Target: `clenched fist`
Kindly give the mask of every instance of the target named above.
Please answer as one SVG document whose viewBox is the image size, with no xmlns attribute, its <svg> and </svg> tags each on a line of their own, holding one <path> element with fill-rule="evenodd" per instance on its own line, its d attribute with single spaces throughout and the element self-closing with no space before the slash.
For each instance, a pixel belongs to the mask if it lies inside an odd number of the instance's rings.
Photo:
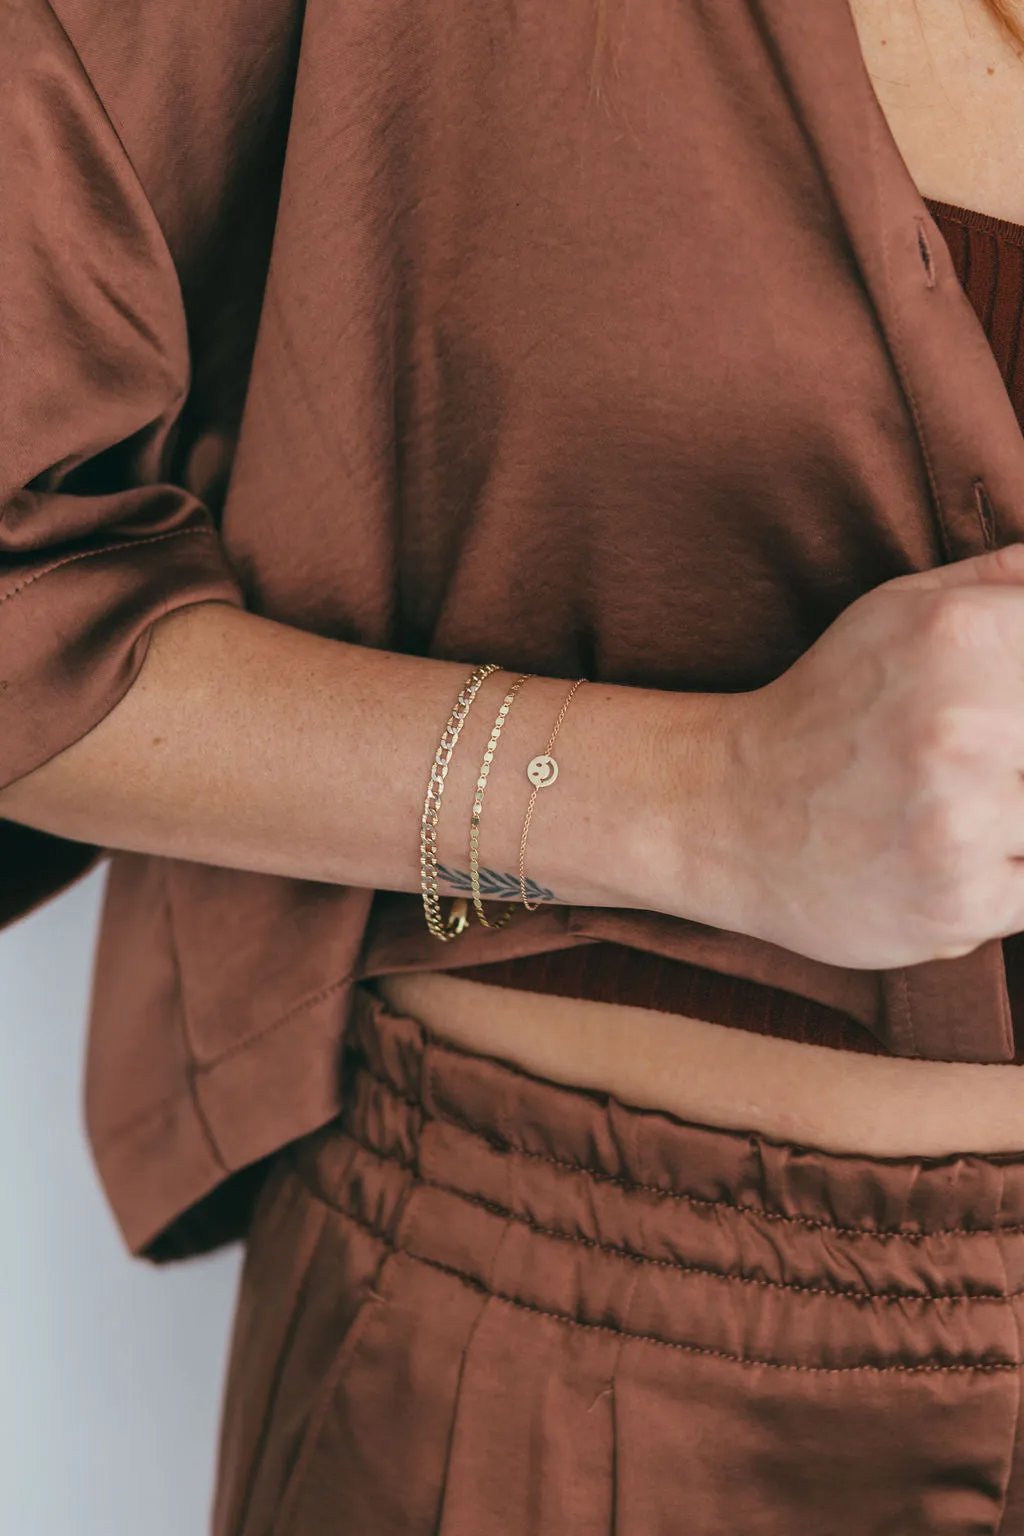
<svg viewBox="0 0 1024 1536">
<path fill-rule="evenodd" d="M 1024 546 L 1017 543 L 975 558 L 889 581 L 857 599 L 785 673 L 765 687 L 743 695 L 734 750 L 742 793 L 740 851 L 744 931 L 830 964 L 880 969 L 963 955 L 987 940 L 1024 929 Z"/>
</svg>

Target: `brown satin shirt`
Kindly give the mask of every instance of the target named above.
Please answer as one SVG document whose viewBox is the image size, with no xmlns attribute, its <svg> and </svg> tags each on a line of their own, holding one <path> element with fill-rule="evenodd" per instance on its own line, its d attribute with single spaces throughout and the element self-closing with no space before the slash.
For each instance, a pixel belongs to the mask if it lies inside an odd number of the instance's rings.
<svg viewBox="0 0 1024 1536">
<path fill-rule="evenodd" d="M 225 0 L 206 8 L 176 0 L 24 0 L 0 13 L 0 782 L 12 783 L 81 737 L 117 704 L 139 672 L 155 617 L 215 598 L 327 636 L 419 654 L 672 690 L 751 690 L 779 675 L 857 595 L 889 578 L 1024 537 L 1024 440 L 992 351 L 873 95 L 846 0 L 659 0 L 627 20 L 602 92 L 590 92 L 593 0 L 463 8 L 398 0 Z M 278 1146 L 328 1120 L 339 1106 L 339 1047 L 356 978 L 612 940 L 816 998 L 859 1021 L 896 1054 L 998 1063 L 1014 1056 L 1003 947 L 994 940 L 962 959 L 876 973 L 829 966 L 750 938 L 649 912 L 546 908 L 437 952 L 417 896 L 351 889 L 113 851 L 93 982 L 86 1088 L 87 1126 L 101 1179 L 129 1247 L 162 1258 L 230 1237 L 225 1195 Z M 0 822 L 0 921 L 10 923 L 81 876 L 105 852 Z"/>
</svg>

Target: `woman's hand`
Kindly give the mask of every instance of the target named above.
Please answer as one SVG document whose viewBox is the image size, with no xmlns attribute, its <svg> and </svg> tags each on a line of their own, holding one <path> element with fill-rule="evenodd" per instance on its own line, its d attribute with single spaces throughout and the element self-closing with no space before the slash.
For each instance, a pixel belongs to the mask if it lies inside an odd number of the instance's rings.
<svg viewBox="0 0 1024 1536">
<path fill-rule="evenodd" d="M 782 676 L 759 690 L 736 697 L 734 761 L 741 789 L 737 802 L 742 833 L 736 848 L 742 931 L 831 964 L 880 969 L 963 955 L 990 938 L 1024 930 L 1024 543 L 888 582 L 857 599 Z"/>
</svg>

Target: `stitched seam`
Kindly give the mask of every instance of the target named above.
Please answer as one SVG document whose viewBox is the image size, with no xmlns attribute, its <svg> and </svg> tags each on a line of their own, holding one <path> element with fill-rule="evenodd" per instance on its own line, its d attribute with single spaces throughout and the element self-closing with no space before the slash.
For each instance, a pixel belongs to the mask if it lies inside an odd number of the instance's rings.
<svg viewBox="0 0 1024 1536">
<path fill-rule="evenodd" d="M 240 1054 L 257 1045 L 266 1037 L 305 1009 L 313 1006 L 352 979 L 352 972 L 325 987 L 261 1029 L 257 1033 L 230 1047 L 217 1057 L 193 1063 L 193 1074 L 198 1077 L 216 1069 L 222 1062 Z M 194 1102 L 191 1093 L 187 1091 L 160 1099 L 117 1127 L 101 1140 L 94 1143 L 98 1155 L 127 1138 L 151 1122 L 163 1118 L 167 1118 L 183 1103 L 190 1105 Z"/>
<path fill-rule="evenodd" d="M 223 1063 L 253 1047 L 304 1011 L 314 1006 L 352 981 L 355 972 L 349 972 L 300 1002 L 253 1034 L 227 1048 L 217 1056 L 194 1062 L 197 1075 L 212 1071 Z"/>
<path fill-rule="evenodd" d="M 992 506 L 985 484 L 980 478 L 973 482 L 973 489 L 976 507 L 984 545 L 986 549 L 992 549 L 994 545 L 994 523 Z"/>
<path fill-rule="evenodd" d="M 702 1197 L 601 1172 L 581 1163 L 559 1158 L 511 1143 L 501 1143 L 487 1130 L 477 1126 L 455 1112 L 431 1117 L 420 1102 L 406 1098 L 385 1078 L 366 1065 L 360 1068 L 370 1077 L 393 1092 L 396 1098 L 423 1111 L 425 1118 L 452 1125 L 473 1135 L 499 1153 L 511 1153 L 575 1173 L 583 1174 L 598 1183 L 655 1195 L 662 1199 L 702 1209 L 729 1209 L 748 1217 L 811 1228 L 859 1238 L 898 1239 L 908 1242 L 922 1242 L 937 1236 L 958 1236 L 971 1237 L 1024 1232 L 1024 1222 L 975 1228 L 949 1227 L 933 1228 L 923 1232 L 909 1232 L 898 1229 L 876 1229 L 845 1226 L 819 1218 L 781 1213 L 728 1200 Z"/>
<path fill-rule="evenodd" d="M 920 1055 L 917 1039 L 909 985 L 905 968 L 898 971 L 898 984 L 901 989 L 905 1022 L 909 1034 L 911 1049 L 915 1055 Z"/>
<path fill-rule="evenodd" d="M 917 399 L 905 364 L 903 352 L 903 338 L 899 320 L 899 305 L 894 302 L 889 244 L 887 230 L 887 207 L 885 198 L 884 179 L 877 174 L 877 140 L 878 124 L 873 114 L 870 141 L 873 167 L 876 172 L 873 178 L 879 202 L 880 248 L 890 303 L 889 344 L 899 380 L 912 417 L 935 506 L 937 522 L 944 541 L 947 562 L 954 557 L 948 524 Z"/>
<path fill-rule="evenodd" d="M 127 548 L 134 549 L 153 542 L 190 535 L 211 535 L 215 532 L 210 526 L 201 525 L 193 528 L 181 529 L 105 546 L 99 549 L 82 551 L 64 557 L 35 572 L 13 587 L 0 595 L 0 604 L 7 601 L 41 578 L 75 561 L 109 554 Z"/>
<path fill-rule="evenodd" d="M 451 1276 L 470 1289 L 521 1311 L 553 1320 L 564 1325 L 592 1332 L 608 1334 L 616 1338 L 651 1344 L 684 1353 L 720 1359 L 741 1365 L 824 1375 L 843 1375 L 856 1373 L 887 1374 L 944 1374 L 974 1372 L 987 1373 L 1021 1370 L 1021 1362 L 971 1362 L 942 1365 L 904 1365 L 877 1366 L 868 1364 L 832 1367 L 812 1366 L 739 1355 L 711 1347 L 665 1340 L 653 1335 L 637 1333 L 609 1325 L 584 1322 L 564 1314 L 526 1303 L 499 1291 L 488 1291 L 482 1283 L 452 1266 L 399 1249 L 371 1225 L 347 1212 L 339 1212 L 342 1216 L 411 1262 L 424 1265 Z"/>
<path fill-rule="evenodd" d="M 469 1206 L 480 1208 L 502 1219 L 520 1224 L 541 1237 L 568 1242 L 636 1264 L 691 1275 L 702 1275 L 722 1282 L 815 1296 L 844 1297 L 861 1301 L 888 1304 L 910 1302 L 933 1304 L 944 1302 L 1002 1302 L 1010 1298 L 1024 1295 L 1024 1289 L 1009 1291 L 949 1292 L 926 1294 L 897 1291 L 867 1291 L 849 1287 L 815 1286 L 798 1282 L 783 1282 L 742 1274 L 732 1274 L 704 1266 L 646 1255 L 622 1246 L 545 1226 L 524 1214 L 445 1182 L 419 1174 L 411 1161 L 381 1152 L 346 1129 L 344 1136 L 367 1154 L 417 1175 L 418 1184 L 458 1199 Z M 314 1193 L 325 1204 L 345 1215 L 352 1215 L 350 1208 L 341 1202 L 341 1189 L 335 1189 L 329 1194 L 318 1188 Z"/>
<path fill-rule="evenodd" d="M 1008 990 L 1005 984 L 1005 967 L 1001 951 L 998 956 L 999 965 L 1004 969 L 1004 985 L 998 1003 L 998 1018 L 1001 1029 L 1003 1046 L 1012 1060 L 1015 1053 L 1015 1044 L 1012 1014 L 1010 1008 Z M 960 1043 L 961 1016 L 958 1011 L 954 1028 L 954 1038 L 958 1048 Z M 989 941 L 999 943 L 999 940 Z"/>
<path fill-rule="evenodd" d="M 172 902 L 170 895 L 166 862 L 160 865 L 160 878 L 167 918 L 170 956 L 174 974 L 178 1007 L 176 1011 L 179 1024 L 181 1041 L 185 1054 L 185 1071 L 188 1094 L 193 1112 L 208 1150 L 219 1168 L 226 1174 L 231 1171 L 221 1152 L 199 1098 L 195 1080 L 195 1062 L 190 1035 L 187 1002 L 182 981 Z"/>
<path fill-rule="evenodd" d="M 926 274 L 926 286 L 932 290 L 936 284 L 936 271 L 929 241 L 928 242 L 926 222 L 923 218 L 917 217 L 915 221 L 917 229 L 918 248 Z"/>
<path fill-rule="evenodd" d="M 872 1292 L 849 1288 L 810 1285 L 797 1282 L 782 1282 L 746 1275 L 734 1275 L 708 1267 L 640 1254 L 627 1248 L 547 1227 L 522 1214 L 507 1209 L 482 1197 L 467 1194 L 457 1188 L 429 1179 L 422 1179 L 424 1184 L 464 1200 L 467 1204 L 480 1207 L 506 1219 L 522 1224 L 540 1236 L 574 1243 L 589 1249 L 615 1256 L 632 1263 L 670 1270 L 684 1274 L 703 1275 L 716 1280 L 774 1290 L 812 1295 L 850 1298 L 870 1302 L 892 1303 L 917 1302 L 932 1304 L 943 1302 L 1004 1301 L 1009 1298 L 1024 1295 L 1024 1289 L 1011 1291 L 957 1292 L 927 1294 L 893 1291 Z"/>
<path fill-rule="evenodd" d="M 1017 1455 L 1022 1405 L 1022 1381 L 1019 1376 L 1016 1402 L 1014 1406 L 1013 1423 L 1009 1439 L 1009 1451 L 1007 1477 L 1003 1489 L 998 1522 L 993 1532 L 993 1536 L 1000 1536 L 1004 1529 L 1008 1509 L 1011 1487 L 1015 1480 Z M 1015 1327 L 1018 1359 L 1022 1354 L 1022 1340 L 1020 1319 L 1016 1308 L 1010 1308 L 1011 1318 Z M 1005 1256 L 1001 1255 L 1003 1257 L 1005 1274 Z"/>
</svg>

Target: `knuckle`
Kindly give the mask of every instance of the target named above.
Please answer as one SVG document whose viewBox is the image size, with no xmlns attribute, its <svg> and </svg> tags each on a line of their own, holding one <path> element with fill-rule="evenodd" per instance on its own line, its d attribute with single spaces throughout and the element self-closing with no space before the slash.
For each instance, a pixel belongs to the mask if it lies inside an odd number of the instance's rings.
<svg viewBox="0 0 1024 1536">
<path fill-rule="evenodd" d="M 947 797 L 938 797 L 914 818 L 910 842 L 921 912 L 930 925 L 950 943 L 963 943 L 974 934 L 978 922 L 991 900 L 990 882 L 985 875 L 979 851 L 982 846 L 975 809 Z"/>
<path fill-rule="evenodd" d="M 998 547 L 989 552 L 993 564 L 1001 573 L 1019 578 L 1024 572 L 1024 542 L 1018 541 Z"/>
<path fill-rule="evenodd" d="M 931 888 L 923 914 L 936 938 L 942 952 L 952 957 L 957 954 L 967 953 L 981 941 L 983 936 L 982 914 L 986 904 L 982 892 L 978 891 L 968 882 L 953 881 Z"/>
<path fill-rule="evenodd" d="M 948 957 L 967 953 L 998 929 L 1004 903 L 994 868 L 980 851 L 982 844 L 972 832 L 969 819 L 946 813 L 931 823 L 941 829 L 926 850 L 920 828 L 917 864 L 918 915 L 926 924 L 941 952 Z"/>
<path fill-rule="evenodd" d="M 970 869 L 978 842 L 977 814 L 966 798 L 939 793 L 931 795 L 925 805 L 917 810 L 913 818 L 913 839 L 918 855 L 932 865 L 933 876 L 962 879 Z"/>
<path fill-rule="evenodd" d="M 918 726 L 916 737 L 916 754 L 920 768 L 926 775 L 943 765 L 968 761 L 977 755 L 984 735 L 977 708 L 953 703 L 947 703 L 935 707 Z"/>
<path fill-rule="evenodd" d="M 927 595 L 927 600 L 923 603 L 921 625 L 923 639 L 928 646 L 954 651 L 969 651 L 981 649 L 993 642 L 993 618 L 984 591 L 966 588 L 938 591 Z"/>
<path fill-rule="evenodd" d="M 949 960 L 962 958 L 971 953 L 978 947 L 978 940 L 967 943 L 961 943 L 947 944 L 940 946 L 930 958 L 940 960 Z"/>
</svg>

